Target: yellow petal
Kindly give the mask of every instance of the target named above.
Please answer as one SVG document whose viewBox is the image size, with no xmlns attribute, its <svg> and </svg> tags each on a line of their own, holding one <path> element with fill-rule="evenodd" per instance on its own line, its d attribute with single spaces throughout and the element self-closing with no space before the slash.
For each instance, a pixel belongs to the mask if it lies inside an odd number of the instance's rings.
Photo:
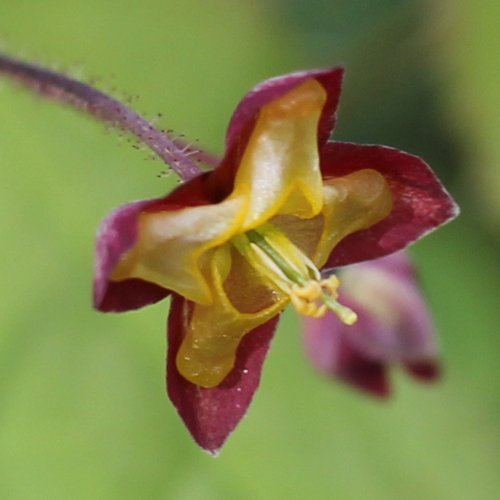
<svg viewBox="0 0 500 500">
<path fill-rule="evenodd" d="M 206 277 L 210 265 L 211 253 L 210 249 L 222 244 L 238 230 L 245 215 L 243 198 L 232 198 L 215 205 L 194 207 L 173 211 L 141 214 L 139 218 L 137 240 L 133 248 L 125 254 L 112 275 L 112 279 L 118 281 L 133 277 L 154 283 L 176 292 L 192 301 L 205 304 L 213 303 L 214 298 Z"/>
<path fill-rule="evenodd" d="M 205 387 L 212 387 L 218 385 L 234 367 L 237 348 L 243 336 L 250 331 L 269 320 L 283 309 L 288 301 L 287 297 L 269 288 L 234 248 L 223 246 L 215 251 L 211 262 L 210 281 L 213 287 L 213 293 L 218 299 L 210 305 L 195 304 L 191 315 L 186 321 L 184 338 L 177 355 L 176 362 L 179 372 L 188 380 L 195 384 Z"/>
<path fill-rule="evenodd" d="M 370 169 L 364 169 L 345 176 L 324 181 L 322 197 L 323 201 L 323 207 L 321 213 L 310 219 L 305 219 L 292 215 L 278 216 L 271 219 L 271 224 L 281 232 L 320 268 L 324 265 L 334 247 L 344 238 L 354 232 L 368 228 L 385 218 L 390 212 L 392 208 L 392 193 L 384 177 L 377 171 Z"/>
<path fill-rule="evenodd" d="M 303 83 L 280 98 L 273 101 L 261 110 L 258 120 L 248 144 L 236 177 L 235 188 L 232 196 L 245 198 L 249 204 L 243 227 L 244 231 L 258 227 L 275 215 L 291 213 L 307 219 L 319 213 L 322 207 L 322 181 L 317 144 L 317 128 L 321 112 L 327 97 L 326 92 L 319 82 L 312 79 Z"/>
<path fill-rule="evenodd" d="M 334 247 L 344 238 L 350 234 L 360 230 L 369 228 L 389 215 L 392 209 L 392 193 L 388 184 L 383 175 L 373 169 L 363 169 L 344 176 L 326 181 L 324 187 L 324 207 L 322 212 L 323 222 L 323 230 L 313 260 L 320 268 L 324 265 Z"/>
</svg>

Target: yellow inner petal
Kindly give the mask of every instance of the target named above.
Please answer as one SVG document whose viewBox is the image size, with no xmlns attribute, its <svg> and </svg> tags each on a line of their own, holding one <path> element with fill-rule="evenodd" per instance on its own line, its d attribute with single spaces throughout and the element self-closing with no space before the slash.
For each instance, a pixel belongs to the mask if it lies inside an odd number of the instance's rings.
<svg viewBox="0 0 500 500">
<path fill-rule="evenodd" d="M 383 175 L 372 169 L 366 168 L 342 177 L 325 181 L 324 187 L 323 228 L 319 242 L 312 259 L 318 267 L 322 267 L 326 262 L 333 248 L 346 236 L 357 231 L 369 228 L 389 215 L 392 209 L 392 193 L 388 184 Z"/>
<path fill-rule="evenodd" d="M 232 249 L 228 244 L 215 250 L 211 261 L 209 278 L 213 287 L 213 293 L 219 298 L 210 305 L 195 304 L 190 318 L 185 327 L 185 336 L 177 355 L 176 361 L 179 372 L 191 382 L 204 387 L 212 387 L 218 385 L 234 367 L 236 351 L 243 336 L 250 331 L 269 320 L 281 311 L 289 300 L 284 294 L 276 294 L 257 276 L 252 271 L 244 259 L 231 257 Z M 257 300 L 260 306 L 256 312 L 245 312 L 243 307 L 237 308 L 230 299 L 246 294 L 250 300 L 249 305 L 254 305 Z M 244 283 L 245 275 L 252 278 Z M 233 274 L 232 279 L 227 279 L 229 274 Z"/>
<path fill-rule="evenodd" d="M 319 213 L 322 207 L 322 182 L 317 145 L 317 128 L 322 108 L 326 100 L 326 91 L 316 80 L 308 80 L 280 98 L 263 107 L 242 159 L 231 197 L 244 197 L 249 204 L 243 226 L 243 232 L 261 225 L 277 214 L 293 214 L 303 218 L 309 218 Z"/>
</svg>

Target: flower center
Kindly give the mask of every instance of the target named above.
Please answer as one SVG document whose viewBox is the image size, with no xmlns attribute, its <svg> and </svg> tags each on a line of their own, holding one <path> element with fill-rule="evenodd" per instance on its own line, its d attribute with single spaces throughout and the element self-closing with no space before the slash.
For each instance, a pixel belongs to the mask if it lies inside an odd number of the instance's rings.
<svg viewBox="0 0 500 500">
<path fill-rule="evenodd" d="M 280 231 L 268 223 L 256 230 L 250 230 L 232 239 L 232 243 L 238 250 L 250 263 L 254 267 L 284 293 L 288 295 L 297 312 L 304 315 L 316 318 L 322 317 L 328 309 L 334 312 L 343 323 L 351 325 L 355 323 L 357 319 L 356 313 L 336 300 L 338 296 L 339 279 L 334 274 L 323 280 L 317 266 Z"/>
</svg>

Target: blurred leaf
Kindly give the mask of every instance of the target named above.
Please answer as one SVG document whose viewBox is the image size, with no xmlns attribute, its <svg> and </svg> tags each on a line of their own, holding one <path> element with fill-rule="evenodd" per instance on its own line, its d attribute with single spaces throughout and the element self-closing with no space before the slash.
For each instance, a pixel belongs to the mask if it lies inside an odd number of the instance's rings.
<svg viewBox="0 0 500 500">
<path fill-rule="evenodd" d="M 447 77 L 447 89 L 443 94 L 447 100 L 450 127 L 460 134 L 461 144 L 461 154 L 466 170 L 466 183 L 471 201 L 477 205 L 476 209 L 481 222 L 488 224 L 490 231 L 500 237 L 500 143 L 498 139 L 500 135 L 500 95 L 498 90 L 500 86 L 500 33 L 498 29 L 498 21 L 500 14 L 500 4 L 492 0 L 481 0 L 474 2 L 460 0 L 456 2 L 444 2 L 442 9 L 436 9 L 436 29 L 446 33 L 448 37 L 441 37 L 441 50 L 437 52 L 440 72 Z"/>
</svg>

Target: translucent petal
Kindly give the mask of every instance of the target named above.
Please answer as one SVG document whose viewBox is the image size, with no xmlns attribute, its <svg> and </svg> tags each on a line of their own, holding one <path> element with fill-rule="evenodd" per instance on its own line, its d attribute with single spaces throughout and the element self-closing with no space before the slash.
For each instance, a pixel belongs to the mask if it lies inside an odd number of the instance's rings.
<svg viewBox="0 0 500 500">
<path fill-rule="evenodd" d="M 117 281 L 131 277 L 137 277 L 175 291 L 179 294 L 197 303 L 210 304 L 214 299 L 205 277 L 209 265 L 210 249 L 222 244 L 238 230 L 242 223 L 245 214 L 243 198 L 232 198 L 215 205 L 192 207 L 176 211 L 149 213 L 140 214 L 139 221 L 138 238 L 133 248 L 124 256 L 112 275 L 112 279 Z"/>
<path fill-rule="evenodd" d="M 223 246 L 215 251 L 211 260 L 210 281 L 213 287 L 213 294 L 218 299 L 210 305 L 195 304 L 189 318 L 185 318 L 185 336 L 177 355 L 176 362 L 178 370 L 188 381 L 203 387 L 213 387 L 219 384 L 232 369 L 235 363 L 236 351 L 243 336 L 258 326 L 266 322 L 281 311 L 288 301 L 288 297 L 278 293 L 267 287 L 244 259 L 239 257 L 235 249 L 228 246 Z M 254 312 L 246 312 L 251 305 L 257 306 Z M 242 287 L 242 281 L 245 277 L 249 278 Z M 238 308 L 236 304 L 242 304 L 242 309 Z M 248 306 L 245 299 L 249 299 Z"/>
<path fill-rule="evenodd" d="M 392 205 L 392 194 L 386 181 L 380 173 L 370 169 L 365 169 L 345 176 L 324 181 L 322 197 L 324 204 L 321 213 L 309 219 L 288 215 L 284 216 L 279 215 L 271 219 L 271 224 L 283 232 L 290 241 L 299 248 L 320 268 L 324 265 L 328 257 L 338 242 L 350 234 L 373 225 L 384 218 L 390 213 Z"/>
<path fill-rule="evenodd" d="M 317 126 L 322 108 L 326 100 L 326 92 L 316 80 L 308 80 L 282 97 L 273 101 L 262 109 L 238 171 L 232 196 L 245 198 L 249 204 L 243 228 L 245 231 L 259 226 L 277 214 L 292 214 L 305 218 L 309 218 L 319 213 L 322 207 L 322 183 L 317 146 Z"/>
<path fill-rule="evenodd" d="M 324 265 L 336 244 L 348 235 L 360 230 L 370 227 L 388 216 L 392 208 L 392 195 L 388 184 L 384 177 L 377 171 L 369 169 L 364 169 L 345 176 L 325 181 L 324 187 L 323 230 L 313 260 L 319 268 Z"/>
</svg>

